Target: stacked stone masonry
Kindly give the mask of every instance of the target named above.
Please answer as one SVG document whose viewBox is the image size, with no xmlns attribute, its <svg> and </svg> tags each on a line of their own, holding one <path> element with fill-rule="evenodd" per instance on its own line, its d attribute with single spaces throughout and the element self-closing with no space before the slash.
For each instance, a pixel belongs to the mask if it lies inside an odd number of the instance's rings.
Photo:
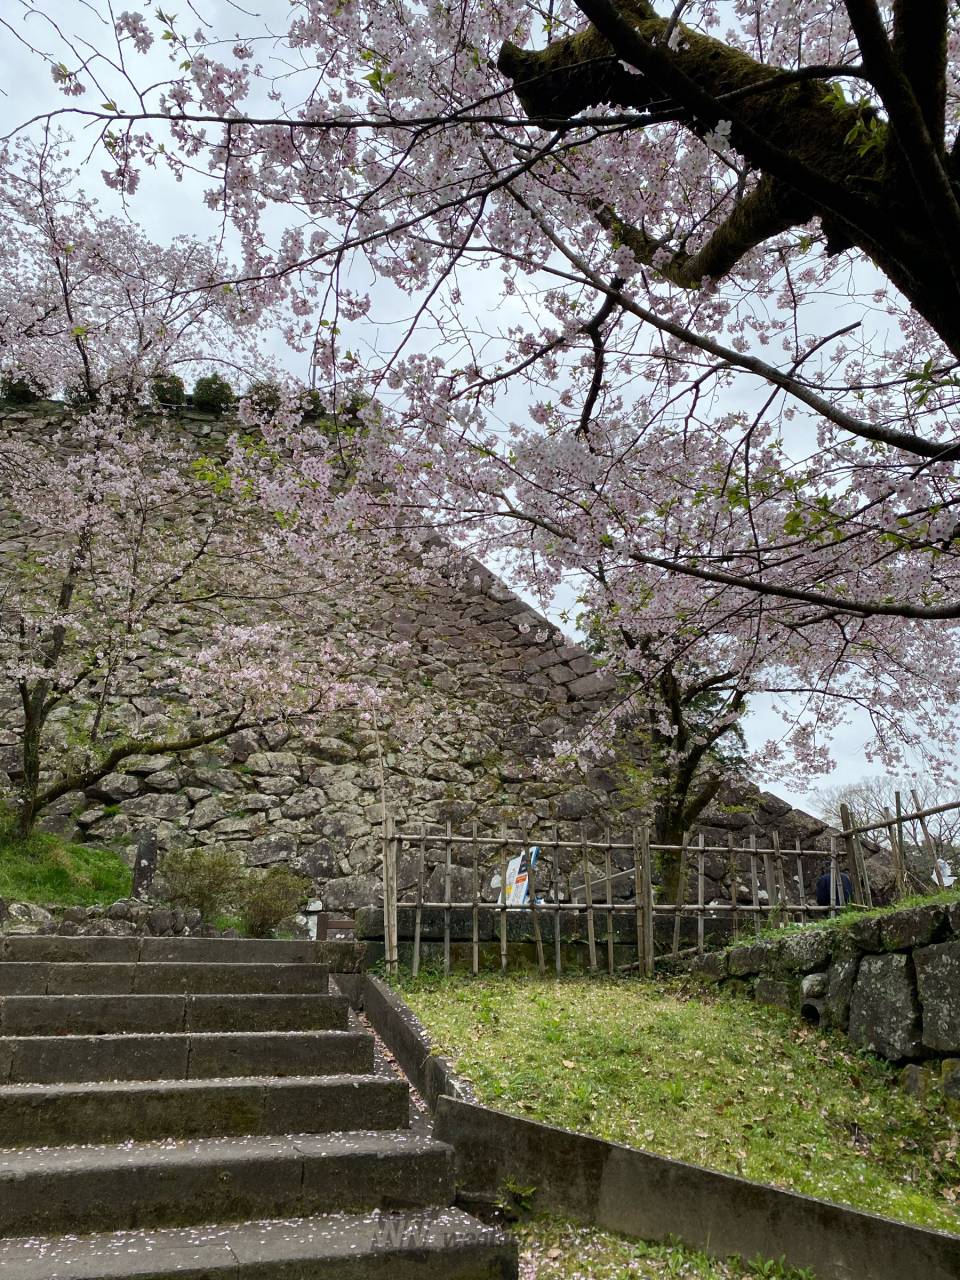
<svg viewBox="0 0 960 1280">
<path fill-rule="evenodd" d="M 600 766 L 575 776 L 550 764 L 555 741 L 568 739 L 615 695 L 614 681 L 580 648 L 479 563 L 452 558 L 448 569 L 411 581 L 385 575 L 368 583 L 366 626 L 386 642 L 405 641 L 407 652 L 367 673 L 403 695 L 426 728 L 413 745 L 402 744 L 387 725 L 382 737 L 357 717 L 340 715 L 306 738 L 280 728 L 244 732 L 189 756 L 135 757 L 87 790 L 66 795 L 46 812 L 40 825 L 75 840 L 116 847 L 132 865 L 139 836 L 151 832 L 161 849 L 217 844 L 240 851 L 249 867 L 287 865 L 313 879 L 327 909 L 348 909 L 379 901 L 384 795 L 397 822 L 477 824 L 487 831 L 523 816 L 573 832 L 585 820 L 589 837 L 611 822 L 624 828 L 645 818 L 616 799 L 616 779 Z M 826 830 L 824 824 L 748 783 L 725 788 L 703 819 L 708 844 L 778 830 L 785 846 L 801 838 L 806 847 Z M 182 711 L 183 694 L 149 677 L 156 652 L 189 652 L 197 637 L 183 635 L 175 619 L 145 637 L 134 673 L 136 689 L 113 714 L 129 733 L 160 730 L 173 709 Z M 16 791 L 18 700 L 2 689 L 0 705 L 0 793 Z M 47 434 L 63 419 L 24 410 L 0 414 L 0 433 Z M 177 430 L 194 436 L 207 452 L 222 445 L 229 427 L 196 414 L 179 420 Z M 706 866 L 707 900 L 731 896 L 729 860 L 709 857 Z M 409 897 L 415 881 L 414 860 L 406 857 L 400 863 L 400 896 Z M 337 631 L 336 605 L 331 601 L 330 629 Z"/>
<path fill-rule="evenodd" d="M 960 1103 L 960 901 L 948 904 L 933 903 L 819 928 L 809 927 L 778 939 L 764 939 L 701 956 L 692 963 L 695 971 L 725 987 L 749 991 L 758 1001 L 801 1012 L 811 1021 L 841 1029 L 855 1045 L 896 1063 L 928 1064 L 920 1070 L 942 1073 L 944 1094 Z"/>
</svg>

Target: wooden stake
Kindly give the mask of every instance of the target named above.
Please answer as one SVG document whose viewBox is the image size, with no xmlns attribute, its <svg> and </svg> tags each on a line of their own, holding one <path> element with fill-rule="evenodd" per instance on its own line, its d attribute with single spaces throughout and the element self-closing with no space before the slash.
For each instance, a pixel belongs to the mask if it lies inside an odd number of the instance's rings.
<svg viewBox="0 0 960 1280">
<path fill-rule="evenodd" d="M 412 972 L 414 977 L 418 976 L 421 958 L 422 911 L 423 907 L 426 846 L 426 824 L 421 822 L 421 835 L 419 847 L 417 885 L 417 893 L 412 964 Z"/>
<path fill-rule="evenodd" d="M 507 874 L 506 833 L 505 828 L 501 825 L 500 830 L 501 843 L 500 856 L 500 870 L 501 882 L 499 927 L 500 941 L 501 971 L 506 974 L 508 966 L 507 913 L 506 909 L 507 891 Z"/>
<path fill-rule="evenodd" d="M 562 975 L 562 960 L 560 926 L 561 917 L 560 904 L 560 875 L 559 860 L 560 854 L 558 842 L 558 828 L 554 824 L 553 833 L 554 840 L 553 849 L 553 881 L 554 911 L 553 917 L 554 931 L 554 948 L 555 972 L 558 977 Z"/>
<path fill-rule="evenodd" d="M 645 973 L 645 963 L 646 949 L 645 934 L 643 878 L 638 830 L 634 828 L 632 832 L 634 868 L 635 906 L 635 922 L 639 973 Z"/>
<path fill-rule="evenodd" d="M 597 971 L 597 960 L 592 888 L 590 870 L 586 847 L 583 822 L 580 826 L 581 858 L 583 871 L 587 922 L 588 948 L 588 959 L 590 971 L 594 973 Z"/>
<path fill-rule="evenodd" d="M 699 836 L 697 859 L 697 946 L 698 954 L 702 955 L 704 951 L 704 919 L 705 899 L 704 860 L 704 837 L 702 831 Z"/>
<path fill-rule="evenodd" d="M 531 911 L 539 974 L 544 977 L 546 971 L 544 950 L 539 920 L 539 915 L 536 897 L 536 875 L 529 835 L 529 830 L 527 830 L 525 836 L 528 859 L 528 897 Z"/>
<path fill-rule="evenodd" d="M 473 851 L 473 899 L 472 922 L 472 974 L 477 977 L 479 973 L 479 858 L 477 846 L 474 842 Z M 477 824 L 475 819 L 472 823 L 472 832 L 475 841 L 477 833 Z"/>
<path fill-rule="evenodd" d="M 608 974 L 612 976 L 614 972 L 613 899 L 612 865 L 611 858 L 609 828 L 606 833 L 605 868 L 606 894 L 607 909 L 606 914 L 607 948 L 607 960 Z"/>
<path fill-rule="evenodd" d="M 443 939 L 444 973 L 449 974 L 451 970 L 451 886 L 452 864 L 451 822 L 448 818 L 446 825 L 445 867 L 444 882 L 444 935 Z"/>
<path fill-rule="evenodd" d="M 860 877 L 860 873 L 856 851 L 856 837 L 852 834 L 853 822 L 849 807 L 841 802 L 840 810 L 843 838 L 847 856 L 848 870 L 851 880 L 854 901 L 860 905 L 865 905 L 866 900 L 864 891 Z"/>
<path fill-rule="evenodd" d="M 919 819 L 924 839 L 925 846 L 933 859 L 934 874 L 938 885 L 941 890 L 945 889 L 946 885 L 940 868 L 935 843 L 930 834 L 925 817 L 920 815 Z M 916 789 L 911 789 L 911 795 L 915 808 L 919 813 L 922 807 Z"/>
<path fill-rule="evenodd" d="M 749 860 L 750 866 L 751 892 L 754 920 L 754 928 L 755 936 L 759 937 L 761 929 L 760 918 L 759 884 L 758 873 L 758 863 L 756 849 L 756 836 L 751 834 Z"/>
<path fill-rule="evenodd" d="M 731 912 L 733 941 L 737 942 L 739 938 L 739 870 L 737 861 L 733 834 L 728 832 L 728 850 L 729 872 L 731 880 Z"/>
<path fill-rule="evenodd" d="M 800 838 L 798 836 L 795 841 L 796 851 L 796 859 L 799 911 L 799 919 L 801 923 L 805 922 L 807 915 L 807 905 L 804 880 L 804 871 Z"/>
<path fill-rule="evenodd" d="M 672 952 L 675 957 L 679 953 L 682 909 L 685 904 L 687 889 L 687 870 L 689 833 L 685 831 L 682 837 L 677 894 L 675 908 L 674 927 Z"/>
<path fill-rule="evenodd" d="M 843 892 L 842 878 L 839 873 L 838 852 L 836 837 L 831 836 L 830 843 L 830 916 L 835 917 L 837 913 L 837 907 L 845 896 Z"/>
<path fill-rule="evenodd" d="M 645 977 L 652 977 L 654 973 L 655 957 L 655 935 L 652 866 L 652 859 L 648 827 L 645 823 L 640 832 L 641 844 L 641 872 L 643 884 L 643 906 L 645 954 L 643 958 L 643 971 Z"/>
</svg>

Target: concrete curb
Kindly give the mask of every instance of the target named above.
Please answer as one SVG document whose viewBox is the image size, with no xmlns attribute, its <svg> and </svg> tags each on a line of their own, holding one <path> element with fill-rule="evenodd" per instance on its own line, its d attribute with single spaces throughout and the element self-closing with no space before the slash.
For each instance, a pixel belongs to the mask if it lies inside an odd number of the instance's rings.
<svg viewBox="0 0 960 1280">
<path fill-rule="evenodd" d="M 672 1238 L 717 1257 L 784 1258 L 790 1266 L 811 1268 L 819 1280 L 901 1280 L 914 1276 L 929 1280 L 956 1280 L 960 1275 L 960 1235 L 918 1227 L 512 1115 L 471 1102 L 468 1087 L 457 1078 L 451 1062 L 434 1054 L 423 1026 L 396 992 L 368 974 L 354 992 L 373 1026 L 435 1114 L 434 1136 L 455 1149 L 458 1187 L 467 1197 L 497 1198 L 507 1180 L 533 1188 L 534 1207 L 600 1228 L 656 1241 Z"/>
<path fill-rule="evenodd" d="M 371 1025 L 393 1055 L 404 1073 L 424 1099 L 432 1112 L 436 1111 L 439 1099 L 444 1096 L 472 1102 L 472 1095 L 468 1087 L 457 1078 L 450 1060 L 435 1054 L 423 1025 L 398 994 L 376 977 L 365 975 L 358 993 L 365 1013 Z"/>
</svg>

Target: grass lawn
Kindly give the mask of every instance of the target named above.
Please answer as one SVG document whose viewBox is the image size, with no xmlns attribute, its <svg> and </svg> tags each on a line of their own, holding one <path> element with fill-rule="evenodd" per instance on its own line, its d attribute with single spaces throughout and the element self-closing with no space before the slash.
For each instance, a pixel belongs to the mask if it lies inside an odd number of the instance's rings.
<svg viewBox="0 0 960 1280">
<path fill-rule="evenodd" d="M 18 841 L 0 827 L 0 897 L 45 905 L 82 906 L 107 904 L 130 895 L 133 874 L 116 852 L 79 844 L 71 844 L 52 834 L 36 832 L 26 841 Z"/>
<path fill-rule="evenodd" d="M 501 1109 L 899 1219 L 960 1233 L 960 1133 L 948 1117 L 900 1090 L 894 1069 L 869 1055 L 855 1051 L 842 1036 L 809 1027 L 791 1016 L 683 979 L 655 980 L 589 978 L 545 979 L 425 975 L 403 984 L 404 995 L 430 1032 L 437 1049 L 453 1058 L 482 1101 Z"/>
<path fill-rule="evenodd" d="M 785 1268 L 773 1259 L 743 1263 L 738 1260 L 718 1261 L 696 1251 L 673 1245 L 655 1245 L 541 1216 L 515 1229 L 521 1252 L 520 1280 L 651 1280 L 664 1277 L 683 1277 L 689 1280 L 753 1280 L 758 1276 L 769 1280 L 816 1280 L 810 1271 Z"/>
</svg>

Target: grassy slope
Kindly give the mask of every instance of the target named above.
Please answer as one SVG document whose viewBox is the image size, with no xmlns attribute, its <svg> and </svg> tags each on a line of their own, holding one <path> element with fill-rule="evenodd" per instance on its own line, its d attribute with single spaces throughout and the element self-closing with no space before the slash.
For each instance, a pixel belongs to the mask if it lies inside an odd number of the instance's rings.
<svg viewBox="0 0 960 1280">
<path fill-rule="evenodd" d="M 958 1131 L 943 1113 L 928 1109 L 898 1088 L 895 1071 L 878 1060 L 853 1050 L 842 1037 L 805 1026 L 791 1016 L 681 982 L 569 978 L 539 981 L 496 977 L 424 979 L 406 985 L 405 994 L 443 1052 L 449 1053 L 485 1103 L 599 1136 L 911 1222 L 960 1232 L 960 1160 Z"/>
<path fill-rule="evenodd" d="M 521 1253 L 520 1280 L 650 1280 L 661 1277 L 683 1277 L 687 1280 L 752 1280 L 757 1276 L 772 1280 L 816 1280 L 811 1271 L 786 1268 L 775 1260 L 759 1259 L 744 1263 L 738 1260 L 720 1261 L 681 1246 L 649 1244 L 614 1234 L 583 1227 L 543 1216 L 516 1227 Z"/>
<path fill-rule="evenodd" d="M 36 832 L 25 842 L 15 840 L 0 828 L 0 897 L 46 905 L 89 905 L 106 904 L 129 895 L 131 888 L 131 873 L 117 853 L 87 845 L 71 844 L 54 835 Z"/>
</svg>

